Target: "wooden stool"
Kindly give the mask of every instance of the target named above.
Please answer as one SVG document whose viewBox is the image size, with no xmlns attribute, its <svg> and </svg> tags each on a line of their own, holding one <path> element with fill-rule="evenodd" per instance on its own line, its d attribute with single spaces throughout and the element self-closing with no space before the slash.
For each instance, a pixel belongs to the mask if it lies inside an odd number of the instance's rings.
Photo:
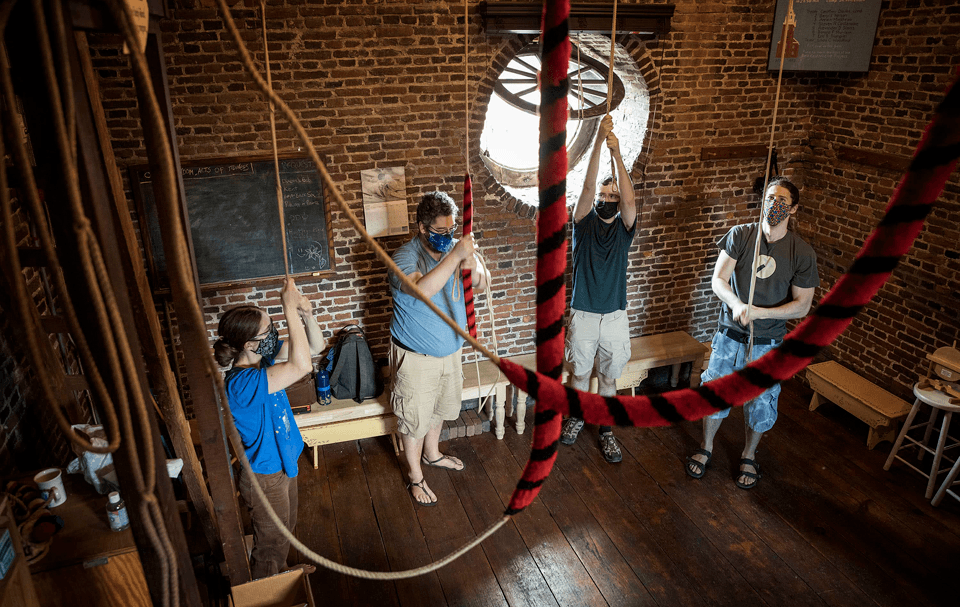
<svg viewBox="0 0 960 607">
<path fill-rule="evenodd" d="M 960 412 L 960 406 L 951 395 L 932 386 L 922 387 L 920 383 L 914 385 L 915 402 L 907 417 L 903 427 L 884 465 L 884 470 L 889 470 L 894 460 L 899 460 L 928 479 L 925 499 L 932 498 L 937 476 L 951 468 L 940 468 L 941 459 L 946 459 L 952 463 L 956 460 L 944 455 L 946 451 L 960 447 L 960 440 L 948 435 L 948 431 L 953 412 Z M 928 473 L 922 470 L 897 454 L 906 440 L 907 448 L 918 447 L 918 459 L 922 459 L 924 452 L 931 454 L 935 457 Z M 941 410 L 945 413 L 941 427 L 935 430 L 940 434 L 935 449 L 927 445 L 936 423 L 938 415 Z M 931 406 L 931 414 L 926 422 L 915 424 L 913 422 L 919 411 L 921 403 Z M 918 440 L 908 436 L 908 432 L 917 428 L 925 428 L 923 439 Z M 954 464 L 951 474 L 955 476 L 957 466 Z M 954 383 L 952 389 L 958 388 Z M 948 438 L 952 441 L 948 444 Z"/>
</svg>

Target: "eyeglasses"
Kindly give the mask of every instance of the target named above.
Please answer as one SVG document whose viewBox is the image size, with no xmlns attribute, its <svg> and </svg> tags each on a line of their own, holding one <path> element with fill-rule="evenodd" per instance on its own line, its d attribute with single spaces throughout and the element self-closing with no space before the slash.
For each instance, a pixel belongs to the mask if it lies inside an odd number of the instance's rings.
<svg viewBox="0 0 960 607">
<path fill-rule="evenodd" d="M 265 339 L 274 331 L 275 327 L 272 320 L 267 330 L 263 333 L 257 335 L 251 338 L 251 341 L 261 341 Z"/>
<path fill-rule="evenodd" d="M 433 228 L 432 226 L 428 226 L 428 231 L 435 234 L 442 236 L 452 236 L 456 232 L 459 226 L 456 222 L 448 229 L 450 230 L 442 231 Z"/>
<path fill-rule="evenodd" d="M 765 201 L 772 202 L 776 201 L 786 205 L 791 206 L 791 201 L 790 197 L 784 196 L 780 196 L 778 197 L 774 195 L 768 195 Z"/>
</svg>

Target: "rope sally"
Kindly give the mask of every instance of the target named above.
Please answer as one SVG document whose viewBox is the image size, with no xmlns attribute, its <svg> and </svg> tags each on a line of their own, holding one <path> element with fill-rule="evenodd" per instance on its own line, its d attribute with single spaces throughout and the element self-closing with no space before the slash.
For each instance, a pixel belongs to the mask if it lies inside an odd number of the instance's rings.
<svg viewBox="0 0 960 607">
<path fill-rule="evenodd" d="M 558 382 L 562 371 L 564 337 L 565 287 L 564 274 L 566 266 L 568 242 L 567 235 L 566 178 L 568 163 L 566 146 L 567 96 L 569 87 L 568 68 L 570 53 L 568 0 L 547 1 L 544 5 L 541 40 L 542 60 L 538 183 L 539 187 L 539 211 L 537 219 L 537 237 L 538 255 L 536 267 L 537 297 L 536 334 L 538 372 Z M 549 474 L 557 455 L 561 425 L 561 418 L 557 410 L 538 398 L 531 456 L 508 506 L 507 514 L 519 512 L 536 497 Z"/>
</svg>

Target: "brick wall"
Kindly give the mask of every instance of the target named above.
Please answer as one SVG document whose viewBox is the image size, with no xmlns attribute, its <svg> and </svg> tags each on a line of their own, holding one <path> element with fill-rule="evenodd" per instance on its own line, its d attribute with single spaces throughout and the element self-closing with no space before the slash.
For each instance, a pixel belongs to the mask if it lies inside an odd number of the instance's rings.
<svg viewBox="0 0 960 607">
<path fill-rule="evenodd" d="M 752 220 L 758 207 L 750 186 L 762 172 L 764 158 L 701 162 L 702 147 L 767 143 L 777 77 L 765 70 L 775 2 L 677 0 L 671 34 L 661 43 L 621 38 L 647 80 L 655 124 L 634 173 L 644 204 L 628 282 L 631 333 L 637 335 L 684 329 L 703 341 L 711 336 L 719 304 L 708 288 L 717 238 L 734 224 Z M 440 187 L 458 195 L 465 166 L 462 152 L 464 131 L 462 5 L 443 2 L 345 1 L 319 4 L 270 3 L 268 23 L 274 87 L 300 117 L 354 213 L 360 214 L 360 170 L 375 167 L 405 166 L 411 214 L 422 192 Z M 950 77 L 960 26 L 960 16 L 953 2 L 884 2 L 870 72 L 864 75 L 821 73 L 786 74 L 782 85 L 776 142 L 782 169 L 804 189 L 799 229 L 818 251 L 822 280 L 817 301 L 847 266 L 892 193 L 898 174 L 836 160 L 841 145 L 908 157 Z M 958 337 L 958 180 L 954 177 L 916 247 L 878 299 L 826 355 L 859 370 L 879 384 L 903 395 L 925 353 Z M 162 27 L 181 159 L 270 152 L 267 107 L 236 60 L 217 11 L 195 1 L 179 1 Z M 534 210 L 506 195 L 477 158 L 479 134 L 495 76 L 527 38 L 485 35 L 475 9 L 470 20 L 471 162 L 477 206 L 476 236 L 494 272 L 493 295 L 501 353 L 516 354 L 534 349 Z M 391 305 L 383 265 L 366 248 L 338 208 L 332 213 L 337 273 L 331 280 L 303 283 L 327 337 L 349 321 L 364 325 L 377 356 L 385 356 Z M 95 38 L 95 60 L 119 163 L 143 163 L 144 155 L 128 68 L 113 36 Z M 265 306 L 280 320 L 278 290 L 253 288 L 214 292 L 204 302 L 211 335 L 222 310 L 247 300 Z M 262 58 L 259 15 L 249 2 L 235 5 L 234 14 L 252 52 Z M 277 133 L 281 152 L 301 148 L 291 129 L 280 120 Z M 378 241 L 390 254 L 407 238 L 393 237 Z M 481 302 L 481 325 L 488 324 L 485 302 Z"/>
</svg>

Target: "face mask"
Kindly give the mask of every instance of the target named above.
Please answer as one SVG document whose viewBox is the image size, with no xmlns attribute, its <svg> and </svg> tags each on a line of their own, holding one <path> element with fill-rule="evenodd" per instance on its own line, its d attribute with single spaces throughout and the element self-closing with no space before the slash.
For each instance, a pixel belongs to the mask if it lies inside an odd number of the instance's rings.
<svg viewBox="0 0 960 607">
<path fill-rule="evenodd" d="M 790 204 L 779 199 L 776 199 L 771 202 L 766 214 L 766 221 L 771 227 L 775 227 L 789 217 Z"/>
<path fill-rule="evenodd" d="M 279 351 L 280 347 L 279 340 L 279 335 L 277 330 L 272 323 L 267 336 L 261 340 L 257 348 L 254 353 L 262 356 L 268 359 L 274 359 Z"/>
<path fill-rule="evenodd" d="M 598 199 L 595 204 L 597 214 L 601 219 L 606 220 L 615 216 L 619 211 L 619 201 L 602 201 Z"/>
<path fill-rule="evenodd" d="M 428 231 L 427 236 L 428 242 L 435 250 L 441 253 L 448 253 L 453 247 L 453 239 L 451 234 L 438 234 L 429 230 Z"/>
</svg>

